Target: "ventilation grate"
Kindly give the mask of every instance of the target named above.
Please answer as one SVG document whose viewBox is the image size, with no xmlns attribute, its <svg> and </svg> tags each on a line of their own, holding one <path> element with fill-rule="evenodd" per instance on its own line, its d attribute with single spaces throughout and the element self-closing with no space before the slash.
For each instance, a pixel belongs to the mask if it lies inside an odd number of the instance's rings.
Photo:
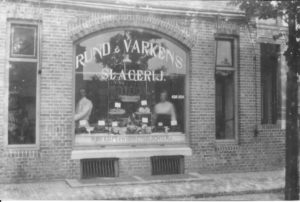
<svg viewBox="0 0 300 202">
<path fill-rule="evenodd" d="M 117 177 L 118 175 L 118 159 L 112 158 L 104 158 L 100 159 L 82 159 L 81 162 L 81 175 L 82 179 L 98 177 Z"/>
<path fill-rule="evenodd" d="M 178 174 L 183 174 L 184 172 L 184 157 L 182 156 L 153 156 L 155 157 L 151 157 L 152 171 L 152 175 L 159 175 Z"/>
</svg>

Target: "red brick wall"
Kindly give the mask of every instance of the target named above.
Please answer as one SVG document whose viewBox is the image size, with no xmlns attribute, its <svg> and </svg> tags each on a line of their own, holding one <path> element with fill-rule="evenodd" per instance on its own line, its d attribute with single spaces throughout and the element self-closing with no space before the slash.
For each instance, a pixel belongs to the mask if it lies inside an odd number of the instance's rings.
<svg viewBox="0 0 300 202">
<path fill-rule="evenodd" d="M 239 91 L 239 144 L 233 143 L 220 143 L 215 141 L 215 86 L 214 79 L 215 47 L 214 34 L 216 30 L 215 18 L 187 17 L 168 16 L 148 14 L 138 14 L 131 12 L 86 9 L 82 8 L 38 5 L 2 2 L 0 13 L 0 93 L 5 99 L 0 99 L 0 182 L 27 180 L 36 180 L 70 178 L 79 178 L 80 169 L 78 160 L 71 160 L 72 142 L 73 68 L 73 42 L 80 37 L 105 28 L 116 27 L 121 25 L 140 26 L 160 31 L 180 41 L 191 49 L 191 58 L 189 70 L 189 102 L 190 106 L 189 119 L 189 138 L 193 156 L 185 158 L 186 171 L 211 172 L 220 172 L 266 170 L 278 169 L 283 166 L 284 146 L 284 133 L 277 125 L 259 126 L 259 136 L 254 137 L 254 131 L 257 116 L 260 123 L 260 72 L 259 59 L 256 66 L 257 76 L 257 93 L 254 87 L 254 70 L 253 55 L 254 51 L 248 37 L 248 31 L 241 26 L 240 33 L 240 52 L 239 81 L 238 85 Z M 5 147 L 5 118 L 3 114 L 5 104 L 7 88 L 5 80 L 6 58 L 9 51 L 6 49 L 8 18 L 35 20 L 41 20 L 41 65 L 42 73 L 40 77 L 40 145 L 37 150 L 29 149 L 9 149 Z M 149 158 L 120 159 L 120 174 L 149 174 L 151 170 Z M 97 16 L 113 15 L 114 19 L 109 22 L 83 24 L 84 28 L 78 34 L 69 32 L 70 22 L 74 23 L 78 19 L 86 19 Z M 256 32 L 252 32 L 253 37 L 259 41 L 270 40 L 271 36 L 267 34 L 256 37 Z M 189 36 L 179 32 L 180 29 L 185 30 Z M 256 117 L 256 104 L 258 108 L 258 113 Z M 146 18 L 153 20 L 146 23 Z M 255 92 L 258 96 L 255 101 Z"/>
</svg>

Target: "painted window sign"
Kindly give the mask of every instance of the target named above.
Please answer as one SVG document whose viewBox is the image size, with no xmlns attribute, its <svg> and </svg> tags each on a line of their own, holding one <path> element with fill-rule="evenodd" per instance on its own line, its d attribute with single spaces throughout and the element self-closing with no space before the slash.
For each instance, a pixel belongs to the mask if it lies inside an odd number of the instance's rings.
<svg viewBox="0 0 300 202">
<path fill-rule="evenodd" d="M 184 132 L 184 113 L 186 68 L 187 64 L 187 55 L 186 50 L 166 37 L 154 32 L 142 29 L 137 29 L 127 28 L 101 33 L 82 40 L 75 47 L 75 105 L 76 103 L 74 119 L 77 134 L 88 133 L 102 133 L 125 134 L 149 133 L 171 131 Z M 84 124 L 80 124 L 80 120 L 86 120 Z M 97 124 L 101 120 L 102 125 Z M 172 120 L 176 124 L 171 125 Z M 177 99 L 173 99 L 175 94 Z"/>
<path fill-rule="evenodd" d="M 185 74 L 186 64 L 186 55 L 184 51 L 170 41 L 152 33 L 141 30 L 124 30 L 120 31 L 117 31 L 105 33 L 87 40 L 79 44 L 77 48 L 78 51 L 76 55 L 76 73 L 81 71 L 88 74 L 96 73 L 100 79 L 121 80 L 135 80 L 139 81 L 146 80 L 151 81 L 162 80 L 164 76 L 171 74 Z"/>
</svg>

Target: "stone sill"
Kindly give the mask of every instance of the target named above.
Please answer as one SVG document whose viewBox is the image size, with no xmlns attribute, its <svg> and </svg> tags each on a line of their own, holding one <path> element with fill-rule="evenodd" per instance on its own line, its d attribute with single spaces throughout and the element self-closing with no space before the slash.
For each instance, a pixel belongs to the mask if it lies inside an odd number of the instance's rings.
<svg viewBox="0 0 300 202">
<path fill-rule="evenodd" d="M 73 150 L 71 155 L 71 159 L 79 159 L 100 158 L 131 158 L 146 157 L 157 156 L 178 155 L 191 156 L 192 154 L 192 149 L 186 146 L 165 146 L 157 147 L 152 146 L 154 147 L 150 147 L 146 148 L 145 147 L 137 148 L 139 147 L 133 148 L 115 148 L 93 149 L 80 149 L 82 150 L 77 149 Z"/>
<path fill-rule="evenodd" d="M 115 135 L 103 133 L 87 134 L 76 134 L 75 137 L 75 143 L 74 141 L 75 146 L 100 146 L 121 145 L 149 145 L 154 144 L 158 145 L 162 144 L 166 145 L 171 144 L 179 144 L 184 145 L 186 142 L 186 138 L 185 134 L 178 132 L 171 132 L 167 133 L 163 133 L 141 134 L 131 134 Z"/>
<path fill-rule="evenodd" d="M 275 124 L 262 124 L 258 125 L 258 129 L 259 131 L 270 130 L 274 130 L 283 131 L 285 130 L 282 125 L 281 125 L 277 123 Z"/>
</svg>

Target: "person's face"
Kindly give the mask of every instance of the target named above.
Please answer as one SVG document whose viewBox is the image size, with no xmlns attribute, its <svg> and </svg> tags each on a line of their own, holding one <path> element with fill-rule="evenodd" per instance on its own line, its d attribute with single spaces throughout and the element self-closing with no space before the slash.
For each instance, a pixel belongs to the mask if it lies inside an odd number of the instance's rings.
<svg viewBox="0 0 300 202">
<path fill-rule="evenodd" d="M 85 97 L 86 95 L 86 91 L 83 89 L 81 89 L 80 92 L 81 97 Z"/>
<path fill-rule="evenodd" d="M 160 95 L 160 100 L 163 102 L 167 100 L 167 93 L 166 92 L 162 92 Z"/>
</svg>

